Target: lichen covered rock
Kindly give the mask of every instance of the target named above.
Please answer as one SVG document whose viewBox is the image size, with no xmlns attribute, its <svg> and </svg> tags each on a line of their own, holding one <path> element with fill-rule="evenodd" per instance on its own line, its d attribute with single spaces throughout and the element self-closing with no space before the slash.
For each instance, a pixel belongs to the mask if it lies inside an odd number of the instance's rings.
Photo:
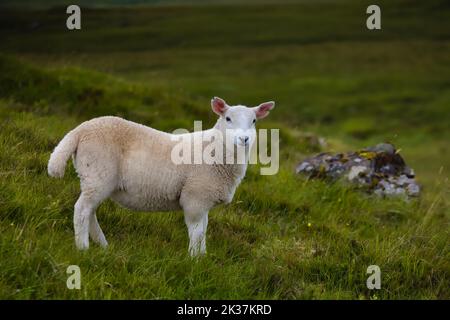
<svg viewBox="0 0 450 320">
<path fill-rule="evenodd" d="M 420 193 L 420 188 L 415 179 L 415 175 L 413 170 L 407 166 L 405 162 L 393 145 L 386 143 L 382 143 L 375 146 L 366 148 L 356 152 L 340 153 L 336 154 L 326 153 L 322 153 L 304 160 L 296 167 L 296 173 L 304 174 L 310 178 L 328 178 L 332 180 L 344 179 L 372 193 L 382 196 L 391 196 L 398 195 L 410 197 L 417 197 Z"/>
</svg>

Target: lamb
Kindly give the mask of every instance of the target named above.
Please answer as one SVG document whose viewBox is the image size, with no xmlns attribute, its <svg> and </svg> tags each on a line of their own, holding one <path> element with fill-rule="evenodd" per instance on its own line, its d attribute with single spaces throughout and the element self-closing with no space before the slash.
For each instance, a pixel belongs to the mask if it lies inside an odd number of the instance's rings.
<svg viewBox="0 0 450 320">
<path fill-rule="evenodd" d="M 74 223 L 75 243 L 79 250 L 89 249 L 89 238 L 105 248 L 108 243 L 98 222 L 95 211 L 100 204 L 108 198 L 129 209 L 143 211 L 162 211 L 183 210 L 189 237 L 189 252 L 191 256 L 206 254 L 206 234 L 209 210 L 218 204 L 231 202 L 237 187 L 246 173 L 247 163 L 232 163 L 220 162 L 209 164 L 175 164 L 171 159 L 172 151 L 180 136 L 164 132 L 117 117 L 105 116 L 86 121 L 68 133 L 55 148 L 48 161 L 48 174 L 53 177 L 63 177 L 67 160 L 72 156 L 74 166 L 80 179 L 81 193 L 74 207 Z M 208 130 L 184 134 L 195 138 L 195 135 L 211 135 L 218 132 L 224 137 L 232 137 L 233 144 L 229 146 L 224 138 L 219 142 L 223 144 L 224 157 L 234 150 L 235 146 L 244 146 L 246 158 L 256 136 L 255 121 L 267 116 L 274 106 L 274 102 L 267 102 L 251 108 L 240 105 L 230 106 L 222 99 L 216 97 L 211 100 L 211 108 L 219 117 L 214 127 Z"/>
</svg>

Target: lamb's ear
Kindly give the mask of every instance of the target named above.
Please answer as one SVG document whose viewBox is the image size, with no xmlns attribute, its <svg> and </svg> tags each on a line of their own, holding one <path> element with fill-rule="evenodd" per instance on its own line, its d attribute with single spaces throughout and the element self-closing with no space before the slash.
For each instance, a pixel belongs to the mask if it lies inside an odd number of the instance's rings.
<svg viewBox="0 0 450 320">
<path fill-rule="evenodd" d="M 211 101 L 211 106 L 213 111 L 217 114 L 221 116 L 224 115 L 224 114 L 228 108 L 228 106 L 226 102 L 222 99 L 217 97 L 214 97 Z"/>
<path fill-rule="evenodd" d="M 271 101 L 270 102 L 266 102 L 261 104 L 258 106 L 253 108 L 255 112 L 257 119 L 261 119 L 266 117 L 269 113 L 269 111 L 273 109 L 275 105 L 275 102 Z"/>
</svg>

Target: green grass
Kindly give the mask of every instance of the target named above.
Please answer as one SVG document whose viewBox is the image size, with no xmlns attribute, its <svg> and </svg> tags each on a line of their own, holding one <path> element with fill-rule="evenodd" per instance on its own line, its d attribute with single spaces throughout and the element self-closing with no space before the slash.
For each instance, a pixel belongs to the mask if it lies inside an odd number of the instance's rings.
<svg viewBox="0 0 450 320">
<path fill-rule="evenodd" d="M 255 6 L 195 7 L 83 10 L 82 32 L 66 32 L 64 10 L 0 11 L 0 236 L 0 298 L 19 299 L 199 299 L 210 298 L 239 299 L 449 299 L 450 276 L 449 235 L 449 176 L 450 34 L 448 5 L 442 1 L 404 3 L 382 2 L 383 30 L 372 34 L 365 29 L 365 3 L 349 1 L 344 3 Z M 215 119 L 208 102 L 214 94 L 234 103 L 256 104 L 266 100 L 275 100 L 278 106 L 261 126 L 280 129 L 281 172 L 274 176 L 260 176 L 258 166 L 251 166 L 232 203 L 211 210 L 207 239 L 208 255 L 194 262 L 187 254 L 188 237 L 181 213 L 135 213 L 107 201 L 98 210 L 99 221 L 111 246 L 104 250 L 93 245 L 87 253 L 75 250 L 72 224 L 73 206 L 79 194 L 78 180 L 71 164 L 63 180 L 51 179 L 45 172 L 50 152 L 66 132 L 88 118 L 112 113 L 168 132 L 181 127 L 192 129 L 194 120 L 203 120 L 210 126 Z M 306 180 L 294 174 L 295 165 L 304 157 L 319 150 L 301 137 L 306 130 L 324 136 L 329 142 L 328 151 L 350 150 L 386 140 L 396 143 L 423 186 L 422 198 L 410 201 L 372 197 L 342 185 Z M 72 264 L 81 266 L 82 290 L 67 290 L 65 268 Z M 367 267 L 373 263 L 381 267 L 382 290 L 373 291 L 366 289 Z M 29 27 L 39 21 L 37 29 Z"/>
</svg>

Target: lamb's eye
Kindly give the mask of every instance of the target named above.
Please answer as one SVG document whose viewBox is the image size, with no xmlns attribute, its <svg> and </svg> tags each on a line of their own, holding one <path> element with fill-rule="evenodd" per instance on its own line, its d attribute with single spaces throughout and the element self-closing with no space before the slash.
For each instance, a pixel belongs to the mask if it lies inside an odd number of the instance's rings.
<svg viewBox="0 0 450 320">
<path fill-rule="evenodd" d="M 229 122 L 231 122 L 231 119 L 228 117 L 226 117 L 226 121 Z"/>
<path fill-rule="evenodd" d="M 253 119 L 253 124 L 256 123 L 256 119 Z"/>
</svg>

